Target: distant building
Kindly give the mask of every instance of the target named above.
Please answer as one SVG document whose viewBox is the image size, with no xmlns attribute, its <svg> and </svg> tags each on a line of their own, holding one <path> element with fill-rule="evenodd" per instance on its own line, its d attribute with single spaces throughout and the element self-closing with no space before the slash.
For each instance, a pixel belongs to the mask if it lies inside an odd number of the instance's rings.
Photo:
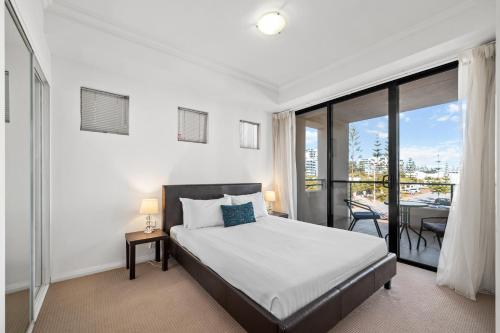
<svg viewBox="0 0 500 333">
<path fill-rule="evenodd" d="M 360 159 L 358 163 L 359 163 L 360 172 L 361 171 L 365 173 L 371 173 L 371 164 L 370 159 L 364 158 L 362 159 Z"/>
<path fill-rule="evenodd" d="M 415 178 L 419 180 L 432 179 L 440 179 L 444 176 L 442 172 L 430 172 L 416 171 L 414 175 Z M 459 182 L 459 172 L 457 171 L 449 171 L 446 175 L 449 179 L 448 183 L 454 184 L 458 184 Z"/>
<path fill-rule="evenodd" d="M 382 156 L 377 159 L 372 157 L 370 158 L 364 158 L 359 160 L 358 164 L 360 171 L 361 171 L 367 174 L 380 173 L 386 172 L 388 163 L 388 158 L 384 156 Z"/>
<path fill-rule="evenodd" d="M 420 180 L 424 180 L 427 178 L 435 179 L 440 178 L 439 174 L 436 172 L 429 172 L 417 171 L 413 173 L 413 177 Z"/>
<path fill-rule="evenodd" d="M 306 176 L 318 177 L 318 156 L 317 149 L 313 149 L 309 148 L 305 150 L 305 170 Z"/>
</svg>

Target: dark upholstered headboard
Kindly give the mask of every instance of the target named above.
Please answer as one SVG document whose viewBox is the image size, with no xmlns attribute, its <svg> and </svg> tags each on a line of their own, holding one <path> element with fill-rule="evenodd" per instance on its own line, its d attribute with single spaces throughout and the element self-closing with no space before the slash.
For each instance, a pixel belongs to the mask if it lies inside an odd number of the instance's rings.
<svg viewBox="0 0 500 333">
<path fill-rule="evenodd" d="M 223 197 L 224 194 L 239 195 L 249 194 L 259 192 L 262 190 L 262 184 L 258 183 L 244 183 L 240 184 L 212 184 L 190 185 L 163 185 L 162 213 L 163 223 L 163 230 L 168 233 L 172 226 L 183 224 L 182 206 L 179 198 L 202 199 L 215 199 Z"/>
</svg>

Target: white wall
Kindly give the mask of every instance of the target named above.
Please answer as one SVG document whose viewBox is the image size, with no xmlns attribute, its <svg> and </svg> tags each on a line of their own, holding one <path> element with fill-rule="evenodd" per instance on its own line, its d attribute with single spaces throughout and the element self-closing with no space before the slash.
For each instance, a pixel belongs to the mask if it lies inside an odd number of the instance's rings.
<svg viewBox="0 0 500 333">
<path fill-rule="evenodd" d="M 144 225 L 144 217 L 138 215 L 141 198 L 152 197 L 161 198 L 161 184 L 203 183 L 261 182 L 268 188 L 272 180 L 272 153 L 271 114 L 266 111 L 276 106 L 260 89 L 152 50 L 51 15 L 48 21 L 48 37 L 53 55 L 52 116 L 53 123 L 52 152 L 52 281 L 58 280 L 125 265 L 124 233 L 142 229 Z M 130 95 L 130 136 L 85 132 L 80 131 L 80 86 Z M 177 142 L 177 106 L 193 108 L 209 112 L 209 144 Z M 238 140 L 240 119 L 261 123 L 261 150 L 240 149 Z M 150 256 L 153 252 L 144 245 L 138 252 L 138 257 Z"/>
</svg>

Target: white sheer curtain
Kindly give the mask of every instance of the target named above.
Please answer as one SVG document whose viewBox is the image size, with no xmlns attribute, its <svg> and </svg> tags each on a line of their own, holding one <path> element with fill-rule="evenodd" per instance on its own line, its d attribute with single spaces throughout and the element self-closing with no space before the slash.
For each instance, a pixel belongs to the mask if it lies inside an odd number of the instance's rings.
<svg viewBox="0 0 500 333">
<path fill-rule="evenodd" d="M 274 183 L 274 190 L 277 196 L 276 209 L 288 213 L 290 218 L 295 219 L 297 215 L 296 183 L 295 132 L 295 112 L 282 112 L 273 115 L 272 123 L 273 125 L 273 161 Z"/>
<path fill-rule="evenodd" d="M 464 296 L 475 300 L 479 291 L 494 293 L 495 221 L 495 107 L 495 44 L 491 43 L 464 52 L 459 59 L 459 97 L 465 110 L 463 148 L 464 146 L 460 181 L 451 208 L 440 256 L 437 277 L 438 284 L 448 286 Z"/>
</svg>

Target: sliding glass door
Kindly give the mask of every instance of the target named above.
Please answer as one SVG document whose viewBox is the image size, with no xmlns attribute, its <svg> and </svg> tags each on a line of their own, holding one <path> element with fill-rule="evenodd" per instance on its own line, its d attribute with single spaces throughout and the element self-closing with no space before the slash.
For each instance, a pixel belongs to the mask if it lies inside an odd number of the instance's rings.
<svg viewBox="0 0 500 333">
<path fill-rule="evenodd" d="M 296 116 L 296 147 L 297 181 L 298 219 L 304 221 L 327 226 L 328 212 L 328 199 L 327 186 L 328 164 L 328 112 L 327 108 L 319 108 L 319 109 Z"/>
<path fill-rule="evenodd" d="M 461 142 L 462 130 L 462 115 L 461 106 L 458 102 L 458 68 L 447 70 L 399 85 L 399 144 L 400 166 L 399 174 L 401 222 L 401 237 L 399 248 L 400 258 L 432 267 L 437 267 L 440 253 L 441 242 L 445 229 L 455 186 L 458 181 L 462 148 Z"/>
<path fill-rule="evenodd" d="M 400 261 L 435 270 L 438 262 L 441 243 L 446 227 L 447 218 L 459 172 L 459 163 L 461 155 L 461 105 L 457 100 L 457 63 L 452 63 L 406 77 L 324 103 L 319 106 L 296 112 L 297 130 L 297 179 L 298 219 L 304 221 L 371 235 L 386 239 L 389 251 L 396 253 Z"/>
<path fill-rule="evenodd" d="M 333 145 L 332 164 L 332 199 L 333 227 L 355 231 L 383 237 L 388 233 L 388 189 L 384 186 L 389 172 L 388 113 L 388 89 L 381 90 L 333 104 L 332 111 L 332 141 Z"/>
</svg>

